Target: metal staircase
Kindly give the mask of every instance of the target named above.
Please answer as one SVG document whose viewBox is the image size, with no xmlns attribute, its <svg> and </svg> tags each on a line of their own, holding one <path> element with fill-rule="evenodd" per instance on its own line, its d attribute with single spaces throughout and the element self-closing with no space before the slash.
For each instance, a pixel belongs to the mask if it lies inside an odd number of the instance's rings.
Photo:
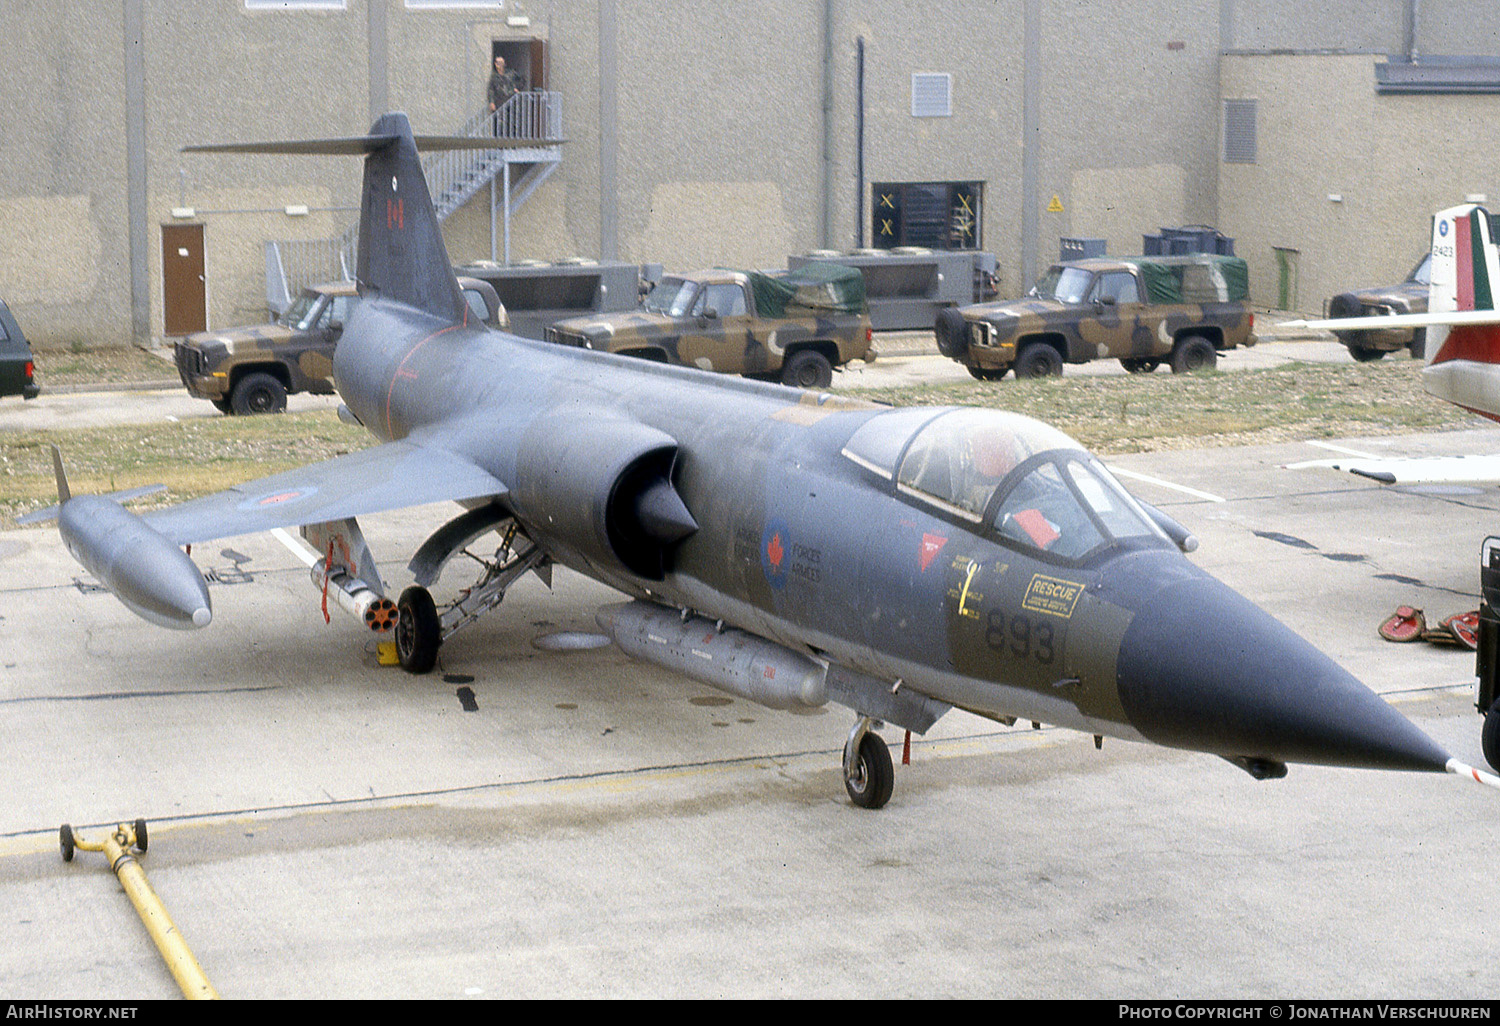
<svg viewBox="0 0 1500 1026">
<path fill-rule="evenodd" d="M 538 141 L 538 145 L 495 150 L 452 150 L 435 153 L 423 160 L 423 169 L 440 223 L 484 190 L 490 189 L 492 257 L 498 256 L 496 211 L 503 211 L 503 256 L 509 262 L 510 219 L 560 164 L 562 116 L 561 94 L 549 91 L 519 92 L 497 112 L 484 111 L 471 117 L 454 135 Z M 267 305 L 279 315 L 302 287 L 320 282 L 353 278 L 359 226 L 355 223 L 336 239 L 267 241 L 265 245 Z"/>
</svg>

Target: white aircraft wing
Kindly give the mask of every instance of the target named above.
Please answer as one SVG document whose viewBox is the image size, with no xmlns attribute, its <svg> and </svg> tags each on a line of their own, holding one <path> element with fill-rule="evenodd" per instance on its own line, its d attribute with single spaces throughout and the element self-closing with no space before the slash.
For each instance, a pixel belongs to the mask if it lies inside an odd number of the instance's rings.
<svg viewBox="0 0 1500 1026">
<path fill-rule="evenodd" d="M 465 458 L 443 448 L 425 446 L 408 438 L 351 453 L 247 483 L 141 517 L 155 530 L 177 545 L 347 518 L 365 514 L 447 500 L 455 501 L 505 495 L 509 489 L 499 480 Z"/>
<path fill-rule="evenodd" d="M 1351 457 L 1305 461 L 1286 465 L 1286 469 L 1325 468 L 1344 471 L 1390 485 L 1445 484 L 1470 484 L 1479 485 L 1500 484 L 1500 454 L 1441 457 L 1389 458 L 1371 457 Z"/>
<path fill-rule="evenodd" d="M 1460 310 L 1438 313 L 1398 314 L 1329 319 L 1285 321 L 1281 326 L 1287 328 L 1327 330 L 1349 330 L 1414 327 L 1480 325 L 1500 323 L 1500 310 Z"/>
</svg>

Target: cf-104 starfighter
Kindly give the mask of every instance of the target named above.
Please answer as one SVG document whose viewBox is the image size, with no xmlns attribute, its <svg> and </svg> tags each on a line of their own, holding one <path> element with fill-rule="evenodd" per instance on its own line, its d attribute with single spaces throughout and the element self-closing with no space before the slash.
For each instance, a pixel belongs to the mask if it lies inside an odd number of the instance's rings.
<svg viewBox="0 0 1500 1026">
<path fill-rule="evenodd" d="M 952 707 L 1007 723 L 1020 719 L 1218 755 L 1260 778 L 1284 776 L 1287 763 L 1460 773 L 1496 782 L 1457 760 L 1327 656 L 1183 556 L 1197 544 L 1181 525 L 1127 493 L 1097 459 L 1063 433 L 1023 416 L 972 407 L 896 408 L 516 337 L 474 322 L 456 285 L 418 159 L 418 146 L 496 146 L 497 140 L 415 139 L 404 114 L 385 114 L 363 138 L 202 148 L 215 151 L 361 154 L 365 162 L 356 279 L 362 298 L 338 345 L 333 372 L 345 409 L 382 444 L 138 517 L 105 496 L 69 496 L 59 462 L 60 528 L 69 550 L 132 610 L 166 627 L 204 627 L 213 617 L 203 576 L 181 545 L 295 525 L 318 553 L 311 583 L 377 629 L 393 628 L 402 665 L 414 673 L 432 669 L 442 640 L 497 603 L 515 579 L 562 564 L 619 590 L 626 600 L 598 611 L 598 623 L 624 651 L 776 709 L 844 704 L 856 717 L 843 751 L 846 787 L 855 804 L 879 808 L 890 798 L 894 773 L 889 747 L 876 731 L 886 724 L 922 733 Z M 415 582 L 391 602 L 355 518 L 444 499 L 465 507 L 418 548 L 408 565 Z M 450 556 L 493 534 L 498 544 L 479 581 L 442 606 L 428 589 Z"/>
</svg>

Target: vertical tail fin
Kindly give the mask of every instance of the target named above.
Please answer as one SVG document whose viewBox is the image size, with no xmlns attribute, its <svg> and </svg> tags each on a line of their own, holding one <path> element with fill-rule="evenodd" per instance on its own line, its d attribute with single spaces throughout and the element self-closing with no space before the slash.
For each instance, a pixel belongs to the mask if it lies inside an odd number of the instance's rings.
<svg viewBox="0 0 1500 1026">
<path fill-rule="evenodd" d="M 517 147 L 559 146 L 561 139 L 519 140 L 476 137 L 413 136 L 406 114 L 392 112 L 380 117 L 365 136 L 303 141 L 240 143 L 184 147 L 184 152 L 363 155 L 365 160 L 356 275 L 360 288 L 453 321 L 463 321 L 467 309 L 452 270 L 433 202 L 418 158 L 418 150 L 451 149 L 496 150 Z"/>
<path fill-rule="evenodd" d="M 420 164 L 416 143 L 405 114 L 387 113 L 373 124 L 368 138 L 386 140 L 384 144 L 370 149 L 365 159 L 356 276 L 361 289 L 378 291 L 379 295 L 455 321 L 464 318 L 465 306 L 451 266 L 434 206 Z"/>
<path fill-rule="evenodd" d="M 1429 298 L 1429 313 L 1447 313 L 1463 310 L 1486 310 L 1495 308 L 1496 286 L 1500 284 L 1500 261 L 1492 235 L 1490 216 L 1484 208 L 1473 204 L 1464 204 L 1440 212 L 1433 217 L 1431 280 Z"/>
</svg>

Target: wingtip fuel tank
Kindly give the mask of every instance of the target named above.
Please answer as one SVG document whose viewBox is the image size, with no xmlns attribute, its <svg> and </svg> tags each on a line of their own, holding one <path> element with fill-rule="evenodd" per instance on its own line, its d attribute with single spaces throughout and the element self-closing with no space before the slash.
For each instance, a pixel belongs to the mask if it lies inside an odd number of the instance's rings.
<svg viewBox="0 0 1500 1026">
<path fill-rule="evenodd" d="M 63 502 L 58 514 L 59 530 L 67 550 L 131 610 L 154 624 L 184 630 L 204 628 L 212 621 L 211 601 L 203 574 L 182 549 L 114 501 L 98 496 L 74 496 Z"/>
</svg>

